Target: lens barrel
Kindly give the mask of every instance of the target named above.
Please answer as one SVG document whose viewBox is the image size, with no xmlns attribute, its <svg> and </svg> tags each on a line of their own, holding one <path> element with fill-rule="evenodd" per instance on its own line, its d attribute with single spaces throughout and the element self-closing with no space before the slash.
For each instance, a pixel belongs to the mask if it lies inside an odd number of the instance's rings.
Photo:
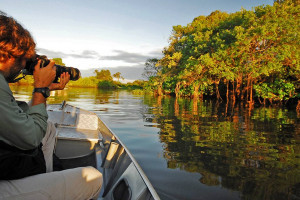
<svg viewBox="0 0 300 200">
<path fill-rule="evenodd" d="M 50 61 L 46 56 L 42 55 L 35 55 L 37 56 L 33 59 L 27 62 L 23 72 L 24 75 L 33 75 L 34 68 L 38 61 L 39 60 L 41 60 L 40 68 L 45 67 L 50 63 Z M 76 68 L 63 66 L 55 64 L 54 66 L 56 67 L 56 76 L 54 82 L 58 82 L 58 79 L 62 73 L 66 72 L 69 73 L 70 77 L 70 80 L 77 81 L 81 76 L 79 69 Z"/>
<path fill-rule="evenodd" d="M 59 65 L 55 65 L 56 67 L 56 77 L 60 77 L 61 74 L 65 72 L 69 73 L 70 75 L 70 80 L 71 80 L 75 81 L 79 79 L 81 75 L 79 69 L 71 67 L 67 67 Z"/>
</svg>

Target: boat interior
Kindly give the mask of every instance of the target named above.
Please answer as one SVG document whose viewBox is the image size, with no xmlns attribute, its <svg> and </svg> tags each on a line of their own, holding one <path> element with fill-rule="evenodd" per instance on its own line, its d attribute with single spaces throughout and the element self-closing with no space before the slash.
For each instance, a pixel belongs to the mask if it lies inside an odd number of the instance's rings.
<svg viewBox="0 0 300 200">
<path fill-rule="evenodd" d="M 63 102 L 63 104 L 58 104 L 48 105 L 48 109 L 49 120 L 53 122 L 57 129 L 57 139 L 55 149 L 55 155 L 59 158 L 64 169 L 87 166 L 92 166 L 98 169 L 103 175 L 103 185 L 98 200 L 106 200 L 110 199 L 119 200 L 145 200 L 160 199 L 147 177 L 134 158 L 125 146 L 101 120 L 95 113 L 71 106 Z"/>
</svg>

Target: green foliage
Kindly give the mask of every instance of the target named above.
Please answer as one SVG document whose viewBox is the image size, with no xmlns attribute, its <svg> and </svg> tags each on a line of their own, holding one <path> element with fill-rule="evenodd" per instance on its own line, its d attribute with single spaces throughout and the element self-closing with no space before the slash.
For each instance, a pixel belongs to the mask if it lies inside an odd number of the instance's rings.
<svg viewBox="0 0 300 200">
<path fill-rule="evenodd" d="M 94 77 L 86 77 L 82 78 L 82 77 L 80 78 L 76 81 L 70 81 L 67 86 L 72 87 L 97 87 L 98 85 L 98 80 Z"/>
<path fill-rule="evenodd" d="M 158 89 L 159 80 L 157 80 L 161 77 L 158 76 L 156 77 L 152 76 L 154 77 L 150 77 L 148 81 L 146 82 L 144 86 L 144 90 L 148 93 L 152 93 Z"/>
<path fill-rule="evenodd" d="M 166 77 L 165 81 L 163 83 L 163 88 L 166 93 L 175 93 L 176 82 L 177 82 L 175 78 L 173 77 Z"/>
<path fill-rule="evenodd" d="M 135 89 L 131 91 L 133 93 L 131 94 L 138 95 L 144 95 L 144 91 L 140 89 Z"/>
<path fill-rule="evenodd" d="M 102 81 L 113 81 L 113 79 L 109 70 L 106 70 L 102 69 L 101 71 L 95 70 L 94 72 L 96 75 L 96 79 L 98 79 Z"/>
<path fill-rule="evenodd" d="M 146 81 L 140 80 L 135 80 L 134 82 L 130 82 L 122 85 L 123 88 L 132 89 L 143 89 L 145 82 Z"/>
<path fill-rule="evenodd" d="M 254 85 L 254 88 L 256 92 L 256 95 L 265 99 L 269 99 L 273 101 L 280 101 L 295 97 L 295 88 L 294 84 L 290 82 L 286 82 L 285 80 L 280 79 L 276 79 L 274 82 L 270 83 L 263 83 L 259 85 Z"/>
<path fill-rule="evenodd" d="M 112 81 L 104 80 L 99 82 L 98 83 L 98 88 L 103 89 L 115 89 L 116 87 L 116 86 Z"/>
</svg>

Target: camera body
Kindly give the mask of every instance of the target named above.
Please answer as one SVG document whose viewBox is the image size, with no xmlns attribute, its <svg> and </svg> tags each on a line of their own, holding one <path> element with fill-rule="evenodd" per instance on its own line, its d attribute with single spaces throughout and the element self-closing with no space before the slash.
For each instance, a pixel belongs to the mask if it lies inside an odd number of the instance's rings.
<svg viewBox="0 0 300 200">
<path fill-rule="evenodd" d="M 38 60 L 41 60 L 40 68 L 45 67 L 50 63 L 50 60 L 44 55 L 36 55 L 35 58 L 34 58 L 27 62 L 25 67 L 22 71 L 23 74 L 26 75 L 33 75 L 33 73 L 36 63 L 37 65 Z M 65 72 L 69 73 L 70 77 L 71 78 L 69 79 L 74 81 L 79 79 L 81 75 L 79 69 L 76 68 L 63 66 L 55 64 L 56 70 L 56 76 L 54 81 L 52 82 L 57 83 L 60 76 L 63 72 Z"/>
</svg>

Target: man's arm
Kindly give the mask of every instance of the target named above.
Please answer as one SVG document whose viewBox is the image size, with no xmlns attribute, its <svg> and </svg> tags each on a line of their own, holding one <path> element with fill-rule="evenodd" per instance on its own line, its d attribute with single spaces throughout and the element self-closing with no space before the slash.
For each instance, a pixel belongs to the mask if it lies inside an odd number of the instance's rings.
<svg viewBox="0 0 300 200">
<path fill-rule="evenodd" d="M 0 108 L 1 112 L 0 117 L 0 127 L 1 125 L 0 134 L 0 139 L 8 144 L 24 150 L 32 149 L 37 147 L 40 143 L 45 134 L 47 126 L 47 122 L 48 116 L 44 104 L 41 104 L 31 107 L 25 112 L 20 108 L 12 95 L 11 91 L 8 89 L 6 90 L 0 89 Z"/>
</svg>

